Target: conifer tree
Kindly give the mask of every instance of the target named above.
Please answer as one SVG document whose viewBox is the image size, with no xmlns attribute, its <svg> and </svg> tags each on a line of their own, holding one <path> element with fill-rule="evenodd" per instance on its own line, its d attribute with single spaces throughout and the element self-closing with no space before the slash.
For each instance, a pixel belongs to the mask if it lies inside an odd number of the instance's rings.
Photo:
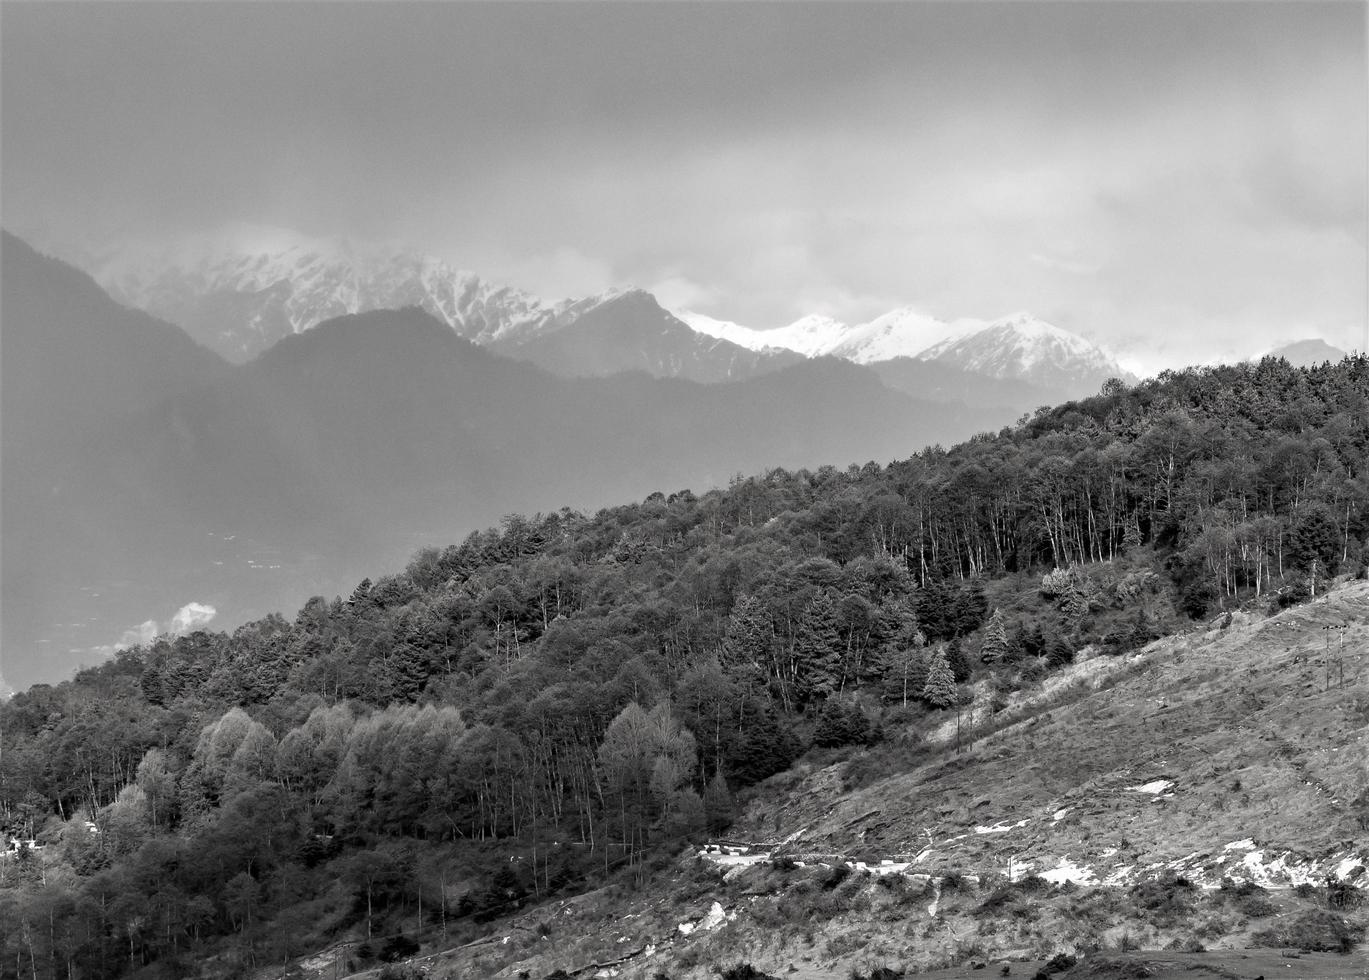
<svg viewBox="0 0 1369 980">
<path fill-rule="evenodd" d="M 947 659 L 945 648 L 938 647 L 933 653 L 929 664 L 927 678 L 922 691 L 922 699 L 937 707 L 948 707 L 958 700 L 955 678 Z"/>
<path fill-rule="evenodd" d="M 837 625 L 837 611 L 829 593 L 825 590 L 818 593 L 804 609 L 798 621 L 793 644 L 798 691 L 803 698 L 827 697 L 836 691 L 840 677 L 842 644 Z"/>
<path fill-rule="evenodd" d="M 754 595 L 741 596 L 734 605 L 728 620 L 724 637 L 721 661 L 729 673 L 760 675 L 769 659 L 768 650 L 771 634 L 771 628 L 766 608 Z"/>
<path fill-rule="evenodd" d="M 980 646 L 981 661 L 985 663 L 991 663 L 1002 659 L 1006 654 L 1010 645 L 1005 619 L 1000 608 L 995 609 L 985 629 L 985 634 Z"/>
</svg>

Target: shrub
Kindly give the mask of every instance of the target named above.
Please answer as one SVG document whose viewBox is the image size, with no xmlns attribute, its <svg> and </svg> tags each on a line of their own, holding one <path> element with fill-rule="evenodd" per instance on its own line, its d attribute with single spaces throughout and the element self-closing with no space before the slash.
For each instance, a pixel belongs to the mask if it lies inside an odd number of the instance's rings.
<svg viewBox="0 0 1369 980">
<path fill-rule="evenodd" d="M 873 968 L 867 973 L 852 967 L 849 975 L 851 980 L 897 980 L 904 976 L 904 970 L 900 969 L 896 970 L 890 967 L 882 965 Z"/>
<path fill-rule="evenodd" d="M 845 864 L 838 864 L 823 872 L 819 880 L 823 890 L 828 891 L 834 890 L 844 882 L 852 873 L 851 868 Z"/>
<path fill-rule="evenodd" d="M 1062 952 L 1057 952 L 1043 967 L 1043 971 L 1049 973 L 1063 972 L 1073 967 L 1077 961 L 1075 956 Z"/>
<path fill-rule="evenodd" d="M 406 936 L 401 934 L 391 937 L 381 948 L 377 957 L 383 962 L 392 963 L 413 955 L 420 951 L 420 944 Z"/>
<path fill-rule="evenodd" d="M 721 980 L 777 980 L 772 975 L 766 974 L 758 970 L 749 963 L 739 963 L 720 972 Z"/>
<path fill-rule="evenodd" d="M 836 747 L 855 744 L 869 744 L 877 740 L 869 720 L 861 709 L 856 704 L 846 704 L 830 698 L 824 705 L 819 715 L 813 738 L 814 745 L 821 747 Z"/>
<path fill-rule="evenodd" d="M 1253 934 L 1252 939 L 1256 945 L 1267 947 L 1294 947 L 1315 952 L 1329 952 L 1350 953 L 1363 938 L 1364 927 L 1352 923 L 1341 916 L 1323 908 L 1304 912 L 1269 929 Z"/>
</svg>

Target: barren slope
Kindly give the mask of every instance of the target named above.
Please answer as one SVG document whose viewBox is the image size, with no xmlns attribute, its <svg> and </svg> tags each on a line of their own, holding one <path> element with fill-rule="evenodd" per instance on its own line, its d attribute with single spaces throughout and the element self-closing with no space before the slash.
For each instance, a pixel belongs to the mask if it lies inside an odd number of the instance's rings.
<svg viewBox="0 0 1369 980">
<path fill-rule="evenodd" d="M 1266 619 L 1237 614 L 1230 624 L 1159 640 L 1131 658 L 1089 660 L 1070 668 L 1059 687 L 1011 707 L 993 722 L 1021 713 L 1023 717 L 956 755 L 941 753 L 912 771 L 843 796 L 837 767 L 810 772 L 781 800 L 754 805 L 741 830 L 759 840 L 789 839 L 783 850 L 843 853 L 911 862 L 910 870 L 1044 874 L 1074 881 L 1128 880 L 1166 866 L 1213 883 L 1224 875 L 1284 886 L 1369 864 L 1369 848 L 1354 803 L 1369 783 L 1369 583 L 1355 581 L 1313 602 Z"/>
</svg>

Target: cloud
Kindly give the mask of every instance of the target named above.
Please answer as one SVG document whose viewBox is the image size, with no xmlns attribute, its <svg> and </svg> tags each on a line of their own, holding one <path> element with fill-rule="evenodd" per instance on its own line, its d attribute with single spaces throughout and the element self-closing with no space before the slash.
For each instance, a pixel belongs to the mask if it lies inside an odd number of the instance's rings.
<svg viewBox="0 0 1369 980">
<path fill-rule="evenodd" d="M 180 608 L 168 624 L 168 632 L 178 635 L 182 635 L 208 623 L 216 616 L 216 608 L 210 605 L 197 602 L 191 602 Z"/>
<path fill-rule="evenodd" d="M 137 645 L 147 645 L 162 635 L 183 636 L 207 624 L 215 618 L 217 611 L 214 605 L 193 601 L 181 607 L 163 625 L 151 619 L 125 630 L 119 640 L 114 643 L 92 647 L 89 652 L 106 657 Z"/>
</svg>

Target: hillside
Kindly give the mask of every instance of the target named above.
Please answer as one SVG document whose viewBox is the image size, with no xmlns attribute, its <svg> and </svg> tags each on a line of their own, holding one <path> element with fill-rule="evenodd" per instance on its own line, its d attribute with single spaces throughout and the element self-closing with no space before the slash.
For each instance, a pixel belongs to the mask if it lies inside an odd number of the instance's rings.
<svg viewBox="0 0 1369 980">
<path fill-rule="evenodd" d="M 1369 361 L 1298 370 L 1281 361 L 1188 371 L 1039 412 L 1012 428 L 888 464 L 771 471 L 699 495 L 683 489 L 597 512 L 517 514 L 454 545 L 421 549 L 406 568 L 225 633 L 199 630 L 136 645 L 63 685 L 32 687 L 0 707 L 0 820 L 22 844 L 0 866 L 0 923 L 0 979 L 27 953 L 30 976 L 278 976 L 289 962 L 307 977 L 378 967 L 382 957 L 463 946 L 451 975 L 547 975 L 656 946 L 651 967 L 694 976 L 745 955 L 779 970 L 869 971 L 879 958 L 929 966 L 1000 954 L 1040 959 L 1054 951 L 1260 943 L 1342 950 L 1360 941 L 1362 871 L 1364 676 L 1349 661 L 1362 642 L 1369 527 Z M 417 311 L 381 331 L 361 317 L 293 338 L 250 374 L 265 420 L 284 397 L 319 409 L 285 414 L 369 442 L 368 399 L 345 369 L 354 347 L 386 347 L 395 369 L 428 391 L 468 356 L 487 357 Z M 1345 685 L 1325 691 L 1325 663 L 1291 663 L 1336 620 L 1347 621 Z M 818 361 L 723 390 L 781 392 L 792 376 L 833 398 L 799 370 L 860 372 Z M 698 863 L 697 847 L 718 835 L 753 846 L 747 854 Z M 1324 882 L 1290 893 L 1252 890 L 1292 871 Z M 845 859 L 912 874 L 869 879 L 838 869 Z M 661 950 L 683 921 L 701 939 Z M 1050 877 L 1115 884 L 1053 890 Z M 447 466 L 395 450 L 394 465 Z M 1232 888 L 1201 891 L 1228 868 Z M 661 390 L 640 374 L 620 382 Z"/>
<path fill-rule="evenodd" d="M 1038 689 L 1017 692 L 977 737 L 966 727 L 963 747 L 886 732 L 898 774 L 847 790 L 869 759 L 862 753 L 835 763 L 807 762 L 762 784 L 727 837 L 742 846 L 686 854 L 647 887 L 538 906 L 503 927 L 511 942 L 439 953 L 426 962 L 439 975 L 547 976 L 558 968 L 615 961 L 622 978 L 708 978 L 720 967 L 744 961 L 774 975 L 837 979 L 882 964 L 943 977 L 977 976 L 970 962 L 1007 963 L 1026 977 L 1059 951 L 1116 964 L 1117 973 L 1078 971 L 1061 976 L 1210 976 L 1235 965 L 1248 977 L 1272 962 L 1284 977 L 1362 977 L 1363 958 L 1288 952 L 1318 935 L 1314 929 L 1282 943 L 1268 939 L 1323 905 L 1327 875 L 1369 888 L 1369 849 L 1360 824 L 1369 803 L 1369 673 L 1359 652 L 1369 647 L 1369 583 L 1360 581 L 1273 617 L 1235 615 L 1150 644 L 1126 658 L 1094 658 L 1065 670 Z M 1332 682 L 1328 690 L 1323 626 L 1346 625 L 1331 646 Z M 1351 917 L 1363 931 L 1369 906 Z M 1124 972 L 1130 961 L 1155 972 Z"/>
</svg>

